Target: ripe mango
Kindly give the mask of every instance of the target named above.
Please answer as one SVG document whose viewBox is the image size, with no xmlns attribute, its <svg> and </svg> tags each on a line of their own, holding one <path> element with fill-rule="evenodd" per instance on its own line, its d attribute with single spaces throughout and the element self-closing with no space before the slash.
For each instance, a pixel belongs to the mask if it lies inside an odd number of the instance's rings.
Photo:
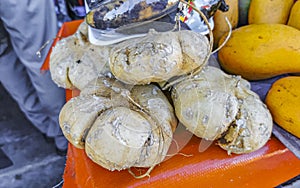
<svg viewBox="0 0 300 188">
<path fill-rule="evenodd" d="M 295 2 L 291 10 L 289 18 L 287 25 L 294 27 L 300 30 L 300 2 L 299 0 Z"/>
<path fill-rule="evenodd" d="M 281 24 L 253 24 L 249 25 L 243 26 L 233 30 L 231 37 L 227 42 L 220 50 L 218 54 L 219 63 L 224 70 L 233 74 L 240 75 L 244 78 L 250 80 L 260 80 L 272 77 L 286 73 L 300 73 L 300 41 L 300 30 L 293 28 L 293 27 Z M 218 44 L 222 44 L 226 36 L 223 36 Z"/>
<path fill-rule="evenodd" d="M 293 4 L 294 4 L 294 0 L 251 0 L 249 8 L 248 17 L 248 22 L 249 24 L 268 23 L 277 23 L 286 24 L 289 16 L 290 10 Z"/>
<path fill-rule="evenodd" d="M 265 102 L 272 115 L 274 121 L 280 126 L 286 130 L 299 138 L 300 138 L 300 76 L 288 76 L 278 80 L 274 82 L 268 93 L 266 97 L 266 101 Z"/>
</svg>

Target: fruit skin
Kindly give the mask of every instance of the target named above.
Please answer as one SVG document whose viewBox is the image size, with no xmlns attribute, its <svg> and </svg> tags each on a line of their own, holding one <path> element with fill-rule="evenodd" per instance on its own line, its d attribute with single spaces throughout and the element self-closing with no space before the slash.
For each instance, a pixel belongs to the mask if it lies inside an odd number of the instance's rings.
<svg viewBox="0 0 300 188">
<path fill-rule="evenodd" d="M 289 19 L 287 25 L 294 27 L 300 30 L 300 2 L 299 0 L 295 2 L 291 10 Z"/>
<path fill-rule="evenodd" d="M 248 12 L 251 0 L 239 0 L 238 4 L 239 8 L 239 11 L 238 26 L 243 26 L 248 24 Z"/>
<path fill-rule="evenodd" d="M 268 93 L 266 97 L 266 101 L 265 102 L 269 109 L 272 115 L 275 122 L 287 131 L 300 138 L 300 76 L 288 76 L 278 80 L 274 82 Z"/>
<path fill-rule="evenodd" d="M 238 19 L 239 13 L 238 0 L 225 0 L 226 4 L 229 5 L 229 9 L 227 12 L 223 12 L 219 10 L 217 11 L 216 12 L 214 16 L 214 27 L 213 31 L 214 41 L 214 47 L 215 49 L 218 45 L 218 42 L 222 36 L 228 32 L 229 31 L 229 27 L 225 19 L 225 15 L 227 17 L 233 29 L 237 27 L 238 23 Z"/>
<path fill-rule="evenodd" d="M 223 69 L 230 73 L 240 75 L 244 78 L 250 80 L 260 80 L 269 78 L 286 73 L 300 73 L 300 43 L 294 41 L 300 41 L 300 31 L 292 27 L 281 24 L 250 24 L 252 25 L 243 26 L 233 30 L 231 37 L 223 48 L 221 48 L 218 54 L 219 62 Z M 222 37 L 219 44 L 220 45 L 225 38 L 226 37 Z"/>
<path fill-rule="evenodd" d="M 294 0 L 251 0 L 248 15 L 248 22 L 249 24 L 268 23 L 277 23 L 286 24 L 289 16 L 290 10 L 294 2 Z"/>
</svg>

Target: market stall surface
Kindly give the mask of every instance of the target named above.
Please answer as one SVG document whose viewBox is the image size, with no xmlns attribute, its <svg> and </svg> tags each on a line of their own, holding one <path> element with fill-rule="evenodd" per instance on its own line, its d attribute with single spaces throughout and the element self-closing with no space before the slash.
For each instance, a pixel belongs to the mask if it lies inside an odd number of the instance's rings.
<svg viewBox="0 0 300 188">
<path fill-rule="evenodd" d="M 62 181 L 62 177 L 65 165 L 66 157 L 58 155 L 56 152 L 54 143 L 49 140 L 46 140 L 43 136 L 25 117 L 15 102 L 3 88 L 0 83 L 0 188 L 49 188 L 54 187 Z"/>
<path fill-rule="evenodd" d="M 62 178 L 66 161 L 66 157 L 64 156 L 57 155 L 53 142 L 47 142 L 41 133 L 31 125 L 20 111 L 17 105 L 3 88 L 0 83 L 0 188 L 4 187 L 17 188 L 34 188 L 36 187 L 41 188 L 45 187 L 49 188 L 54 187 L 62 187 L 63 183 Z M 292 188 L 300 187 L 300 176 L 298 176 L 293 179 L 276 187 L 279 188 Z"/>
</svg>

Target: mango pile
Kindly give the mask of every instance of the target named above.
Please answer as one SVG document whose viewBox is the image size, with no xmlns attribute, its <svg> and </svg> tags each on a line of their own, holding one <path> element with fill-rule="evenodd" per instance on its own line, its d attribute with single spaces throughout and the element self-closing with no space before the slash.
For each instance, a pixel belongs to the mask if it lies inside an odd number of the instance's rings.
<svg viewBox="0 0 300 188">
<path fill-rule="evenodd" d="M 226 2 L 229 6 L 230 11 L 226 12 L 217 12 L 214 18 L 215 23 L 214 32 L 214 49 L 220 47 L 218 54 L 218 58 L 220 65 L 224 71 L 231 74 L 240 75 L 244 78 L 250 81 L 258 81 L 277 77 L 278 76 L 285 77 L 274 82 L 266 97 L 265 102 L 270 110 L 275 122 L 289 132 L 300 138 L 300 74 L 300 0 L 268 0 L 264 1 L 258 0 L 227 0 Z M 228 25 L 225 19 L 226 16 L 231 25 L 231 29 Z"/>
</svg>

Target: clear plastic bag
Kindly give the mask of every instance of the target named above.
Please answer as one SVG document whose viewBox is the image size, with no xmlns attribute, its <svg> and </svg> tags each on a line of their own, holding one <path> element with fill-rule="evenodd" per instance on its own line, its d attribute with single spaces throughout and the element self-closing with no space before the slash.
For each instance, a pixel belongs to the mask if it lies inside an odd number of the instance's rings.
<svg viewBox="0 0 300 188">
<path fill-rule="evenodd" d="M 179 26 L 176 28 L 186 28 L 205 35 L 209 32 L 207 26 L 202 18 L 194 9 L 195 8 L 199 9 L 207 18 L 211 29 L 214 27 L 213 16 L 216 10 L 219 9 L 225 11 L 229 9 L 223 0 L 199 0 L 187 1 L 184 4 L 178 0 L 125 0 L 121 1 L 115 0 L 110 0 L 98 1 L 94 0 L 94 4 L 92 5 L 92 0 L 86 0 L 86 6 L 87 12 L 86 21 L 89 26 L 89 38 L 91 43 L 97 45 L 108 45 L 132 38 L 141 37 L 146 35 L 150 29 L 154 29 L 157 31 L 161 32 L 174 30 L 177 22 Z M 89 7 L 93 8 L 90 11 Z"/>
</svg>

